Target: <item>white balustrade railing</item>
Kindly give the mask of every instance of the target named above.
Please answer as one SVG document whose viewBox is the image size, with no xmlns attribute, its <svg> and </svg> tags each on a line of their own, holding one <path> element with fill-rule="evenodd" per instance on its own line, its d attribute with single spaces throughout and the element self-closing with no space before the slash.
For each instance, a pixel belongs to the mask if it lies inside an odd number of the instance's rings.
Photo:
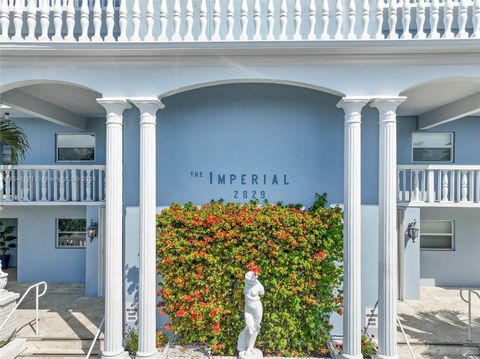
<svg viewBox="0 0 480 359">
<path fill-rule="evenodd" d="M 0 0 L 0 41 L 5 42 L 140 42 L 264 41 L 311 40 L 394 40 L 472 38 L 480 39 L 480 0 Z"/>
<path fill-rule="evenodd" d="M 23 165 L 25 166 L 0 166 L 0 202 L 33 202 L 37 203 L 48 202 L 101 202 L 105 201 L 105 166 L 89 165 L 77 166 L 73 165 L 63 166 Z"/>
<path fill-rule="evenodd" d="M 398 180 L 398 196 L 397 200 L 399 204 L 424 205 L 441 206 L 480 207 L 480 165 L 400 165 L 397 166 Z"/>
</svg>

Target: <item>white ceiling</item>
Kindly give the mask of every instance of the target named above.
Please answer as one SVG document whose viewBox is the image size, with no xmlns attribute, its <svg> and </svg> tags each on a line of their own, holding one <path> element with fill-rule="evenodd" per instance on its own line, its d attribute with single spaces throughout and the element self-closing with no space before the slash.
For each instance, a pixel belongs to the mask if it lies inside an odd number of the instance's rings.
<svg viewBox="0 0 480 359">
<path fill-rule="evenodd" d="M 436 82 L 428 83 L 405 91 L 400 95 L 407 96 L 407 100 L 398 107 L 398 115 L 403 116 L 413 116 L 420 115 L 442 106 L 456 101 L 471 95 L 480 91 L 480 79 L 449 79 Z"/>
</svg>

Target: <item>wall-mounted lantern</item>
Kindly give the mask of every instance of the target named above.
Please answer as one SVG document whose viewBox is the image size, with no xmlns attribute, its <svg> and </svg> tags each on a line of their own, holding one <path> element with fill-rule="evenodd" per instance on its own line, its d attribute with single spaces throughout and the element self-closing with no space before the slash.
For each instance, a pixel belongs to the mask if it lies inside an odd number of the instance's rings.
<svg viewBox="0 0 480 359">
<path fill-rule="evenodd" d="M 91 220 L 90 224 L 87 229 L 87 234 L 90 239 L 91 243 L 96 236 L 97 238 L 98 232 L 98 223 L 97 223 L 92 220 Z"/>
<path fill-rule="evenodd" d="M 407 233 L 408 237 L 412 239 L 413 243 L 414 243 L 416 238 L 418 237 L 420 229 L 418 225 L 416 220 L 415 220 L 407 225 Z"/>
</svg>

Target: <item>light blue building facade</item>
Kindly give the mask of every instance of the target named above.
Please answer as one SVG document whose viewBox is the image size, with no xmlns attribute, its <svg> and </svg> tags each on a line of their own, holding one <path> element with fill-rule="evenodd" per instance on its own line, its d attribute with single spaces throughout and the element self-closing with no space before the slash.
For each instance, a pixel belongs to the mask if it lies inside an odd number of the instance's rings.
<svg viewBox="0 0 480 359">
<path fill-rule="evenodd" d="M 75 28 L 68 27 L 69 11 L 58 38 L 53 20 L 49 31 L 36 37 L 49 36 L 51 43 L 27 42 L 30 31 L 25 21 L 22 35 L 13 24 L 2 45 L 0 97 L 2 115 L 6 114 L 27 133 L 31 149 L 20 166 L 8 166 L 9 149 L 2 147 L 0 216 L 3 222 L 17 225 L 18 248 L 11 254 L 19 282 L 85 283 L 86 296 L 106 296 L 107 329 L 105 357 L 120 358 L 124 354 L 118 336 L 126 325 L 139 325 L 145 338 L 141 354 L 150 358 L 152 326 L 161 327 L 166 319 L 159 316 L 152 324 L 152 279 L 152 207 L 157 212 L 175 202 L 202 204 L 217 198 L 241 203 L 253 200 L 311 205 L 316 193 L 327 192 L 329 203 L 346 208 L 346 315 L 352 322 L 333 315 L 334 333 L 346 336 L 346 351 L 358 358 L 359 328 L 365 324 L 365 311 L 380 300 L 380 349 L 385 358 L 396 358 L 395 349 L 388 346 L 395 331 L 388 320 L 395 312 L 396 299 L 420 299 L 421 286 L 480 287 L 480 128 L 480 76 L 478 18 L 463 23 L 463 5 L 455 4 L 455 25 L 449 24 L 449 4 L 442 4 L 442 23 L 428 22 L 424 29 L 406 16 L 407 5 L 394 13 L 387 3 L 380 13 L 384 20 L 377 27 L 374 15 L 375 3 L 352 1 L 356 21 L 340 8 L 343 23 L 329 9 L 308 1 L 289 2 L 282 23 L 283 5 L 270 18 L 275 23 L 273 35 L 269 33 L 269 9 L 261 2 L 260 13 L 266 16 L 256 18 L 256 2 L 234 1 L 235 16 L 212 9 L 208 14 L 195 5 L 190 16 L 188 0 L 179 4 L 186 12 L 167 12 L 167 27 L 152 27 L 151 11 L 166 14 L 158 4 L 138 17 L 128 15 L 128 26 L 112 15 L 111 7 L 102 8 L 106 15 L 101 31 L 78 22 Z M 419 238 L 410 238 L 407 227 L 415 221 L 420 229 Z M 90 240 L 86 232 L 91 222 L 98 223 L 98 236 Z M 76 10 L 79 16 L 93 12 L 88 6 Z M 200 41 L 205 32 L 202 21 L 208 21 L 208 39 Z M 370 5 L 370 10 L 361 12 L 362 4 Z M 76 41 L 67 42 L 70 32 Z M 123 312 L 123 320 L 113 318 Z M 123 9 L 114 7 L 115 16 Z"/>
</svg>

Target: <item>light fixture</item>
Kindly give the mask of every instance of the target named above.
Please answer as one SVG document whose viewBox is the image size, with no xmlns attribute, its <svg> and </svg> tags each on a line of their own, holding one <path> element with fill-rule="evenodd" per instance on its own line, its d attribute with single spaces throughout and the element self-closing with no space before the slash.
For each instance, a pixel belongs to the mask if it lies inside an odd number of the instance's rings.
<svg viewBox="0 0 480 359">
<path fill-rule="evenodd" d="M 412 239 L 413 243 L 414 243 L 416 238 L 418 237 L 419 233 L 420 230 L 416 220 L 415 220 L 407 225 L 407 233 L 408 237 Z"/>
<path fill-rule="evenodd" d="M 90 239 L 91 243 L 96 236 L 97 238 L 98 232 L 98 224 L 92 220 L 91 220 L 90 224 L 87 229 L 87 234 Z"/>
</svg>

